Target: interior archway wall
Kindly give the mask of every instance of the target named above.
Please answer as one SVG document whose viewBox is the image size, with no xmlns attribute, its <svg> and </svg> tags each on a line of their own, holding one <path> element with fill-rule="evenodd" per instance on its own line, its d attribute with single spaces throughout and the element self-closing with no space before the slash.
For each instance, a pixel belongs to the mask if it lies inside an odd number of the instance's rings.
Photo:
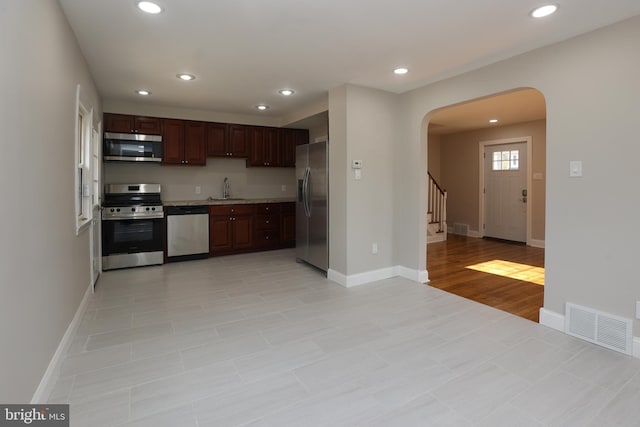
<svg viewBox="0 0 640 427">
<path fill-rule="evenodd" d="M 639 237 L 636 216 L 638 201 L 628 195 L 637 193 L 637 160 L 640 150 L 637 140 L 637 114 L 640 96 L 640 83 L 636 77 L 640 67 L 640 61 L 634 41 L 640 38 L 640 16 L 609 27 L 414 90 L 402 95 L 403 115 L 400 143 L 395 146 L 394 171 L 397 188 L 395 202 L 398 206 L 394 223 L 394 263 L 426 271 L 426 213 L 427 132 L 426 115 L 435 109 L 519 87 L 533 87 L 543 93 L 547 101 L 546 250 L 546 288 L 544 309 L 559 315 L 563 315 L 565 302 L 574 302 L 628 318 L 634 318 L 635 301 L 640 299 L 635 278 L 635 241 Z M 584 175 L 579 178 L 569 178 L 569 161 L 582 160 Z M 615 226 L 606 223 L 615 211 Z M 620 156 L 607 156 L 603 153 L 620 153 Z M 635 319 L 635 329 L 640 328 L 640 322 Z"/>
</svg>

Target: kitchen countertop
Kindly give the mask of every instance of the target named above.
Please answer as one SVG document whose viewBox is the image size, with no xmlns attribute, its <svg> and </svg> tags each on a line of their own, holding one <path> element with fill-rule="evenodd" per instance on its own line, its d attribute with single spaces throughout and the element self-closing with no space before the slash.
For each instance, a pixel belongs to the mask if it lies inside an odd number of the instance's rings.
<svg viewBox="0 0 640 427">
<path fill-rule="evenodd" d="M 176 201 L 170 200 L 163 200 L 163 206 L 196 206 L 219 205 L 242 204 L 251 204 L 295 202 L 295 198 L 291 197 L 289 198 L 241 198 L 219 199 L 209 200 L 205 199 L 201 200 Z"/>
</svg>

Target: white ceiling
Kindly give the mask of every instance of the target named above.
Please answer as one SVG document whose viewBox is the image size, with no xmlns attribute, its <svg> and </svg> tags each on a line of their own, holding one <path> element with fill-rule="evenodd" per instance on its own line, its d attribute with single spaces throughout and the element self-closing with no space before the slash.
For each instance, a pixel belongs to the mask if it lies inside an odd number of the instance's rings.
<svg viewBox="0 0 640 427">
<path fill-rule="evenodd" d="M 534 89 L 523 89 L 447 107 L 433 112 L 429 119 L 429 133 L 436 134 L 447 134 L 498 126 L 503 126 L 546 118 L 546 103 L 543 94 Z M 495 118 L 498 122 L 493 124 L 488 121 Z"/>
<path fill-rule="evenodd" d="M 392 2 L 385 0 L 157 0 L 164 10 L 160 15 L 146 15 L 137 9 L 135 0 L 60 0 L 103 98 L 112 101 L 138 102 L 239 114 L 262 114 L 273 117 L 282 117 L 325 98 L 328 90 L 346 82 L 399 93 L 545 45 L 553 43 L 640 14 L 640 0 L 558 0 L 560 11 L 544 20 L 534 20 L 527 15 L 541 0 L 396 0 Z M 182 82 L 175 76 L 183 71 L 198 76 L 194 82 Z M 409 67 L 410 72 L 403 76 L 393 75 L 392 69 L 400 65 Z M 296 90 L 295 96 L 285 98 L 276 93 L 284 87 Z M 143 99 L 134 93 L 136 89 L 149 89 L 153 94 Z M 272 108 L 260 113 L 253 107 L 264 102 Z"/>
</svg>

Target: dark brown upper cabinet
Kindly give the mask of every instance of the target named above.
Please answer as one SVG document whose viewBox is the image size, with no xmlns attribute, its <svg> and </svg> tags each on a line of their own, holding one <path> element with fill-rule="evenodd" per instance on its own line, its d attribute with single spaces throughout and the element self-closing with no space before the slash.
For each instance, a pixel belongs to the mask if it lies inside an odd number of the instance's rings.
<svg viewBox="0 0 640 427">
<path fill-rule="evenodd" d="M 163 142 L 164 150 L 162 163 L 168 165 L 178 165 L 201 166 L 206 165 L 206 141 L 207 127 L 205 122 L 177 120 L 175 119 L 163 119 Z"/>
<path fill-rule="evenodd" d="M 137 133 L 153 135 L 162 135 L 162 129 L 161 125 L 162 121 L 160 118 L 138 116 L 119 114 L 105 113 L 104 116 L 105 128 L 105 132 L 122 133 Z"/>
<path fill-rule="evenodd" d="M 250 140 L 250 154 L 246 164 L 249 166 L 280 166 L 280 129 L 276 128 L 260 127 L 251 127 L 249 132 Z"/>
<path fill-rule="evenodd" d="M 245 158 L 249 156 L 248 143 L 248 130 L 249 126 L 232 124 L 214 123 L 208 123 L 207 128 L 207 155 L 213 157 L 236 157 Z"/>
</svg>

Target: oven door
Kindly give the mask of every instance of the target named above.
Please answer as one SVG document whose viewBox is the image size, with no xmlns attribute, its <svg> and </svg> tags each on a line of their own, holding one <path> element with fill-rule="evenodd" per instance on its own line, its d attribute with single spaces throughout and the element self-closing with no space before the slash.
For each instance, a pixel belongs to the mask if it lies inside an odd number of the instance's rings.
<svg viewBox="0 0 640 427">
<path fill-rule="evenodd" d="M 103 270 L 105 270 L 163 263 L 163 240 L 164 220 L 160 218 L 139 218 L 137 219 L 111 219 L 102 221 Z"/>
</svg>

